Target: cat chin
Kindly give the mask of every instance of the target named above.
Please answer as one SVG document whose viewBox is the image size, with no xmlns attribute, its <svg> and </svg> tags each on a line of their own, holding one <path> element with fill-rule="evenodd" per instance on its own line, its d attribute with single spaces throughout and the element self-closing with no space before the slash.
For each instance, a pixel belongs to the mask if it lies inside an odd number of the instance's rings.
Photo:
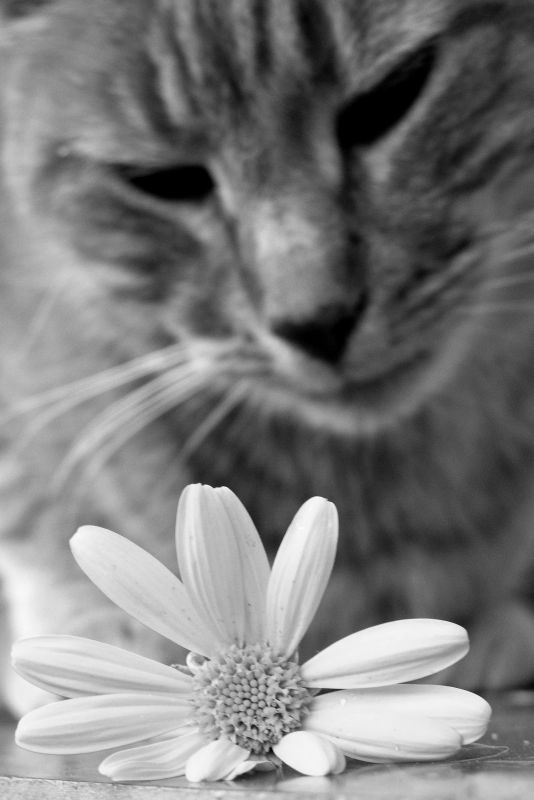
<svg viewBox="0 0 534 800">
<path fill-rule="evenodd" d="M 261 343 L 271 356 L 271 369 L 267 375 L 254 380 L 252 391 L 258 404 L 270 415 L 274 412 L 312 428 L 349 438 L 356 438 L 378 434 L 414 415 L 433 400 L 454 388 L 466 359 L 473 338 L 464 326 L 458 325 L 449 336 L 444 336 L 435 351 L 413 354 L 404 361 L 393 363 L 386 367 L 377 363 L 380 359 L 372 359 L 373 363 L 362 367 L 328 364 L 311 357 L 280 340 L 266 339 Z"/>
<path fill-rule="evenodd" d="M 382 380 L 359 384 L 351 384 L 338 378 L 325 380 L 321 383 L 319 376 L 312 366 L 305 375 L 294 373 L 289 380 L 281 376 L 271 376 L 265 380 L 254 381 L 251 386 L 251 396 L 255 406 L 272 418 L 273 413 L 307 427 L 347 438 L 370 436 L 398 423 L 401 419 L 415 413 L 425 400 L 425 395 L 412 369 L 406 369 L 394 375 L 388 375 Z"/>
<path fill-rule="evenodd" d="M 353 379 L 309 359 L 304 360 L 299 356 L 291 371 L 267 376 L 252 382 L 251 391 L 255 406 L 263 409 L 267 416 L 277 414 L 300 425 L 347 439 L 373 436 L 394 429 L 444 394 L 454 393 L 455 377 L 461 363 L 460 352 L 446 349 L 437 357 L 415 359 L 369 380 Z"/>
</svg>

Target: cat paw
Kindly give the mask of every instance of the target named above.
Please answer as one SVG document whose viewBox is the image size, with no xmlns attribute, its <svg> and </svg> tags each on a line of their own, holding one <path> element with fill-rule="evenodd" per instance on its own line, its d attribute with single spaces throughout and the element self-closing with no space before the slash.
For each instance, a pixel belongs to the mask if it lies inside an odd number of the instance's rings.
<svg viewBox="0 0 534 800">
<path fill-rule="evenodd" d="M 522 687 L 534 683 L 534 609 L 525 603 L 515 601 L 488 611 L 468 629 L 471 644 L 469 653 L 462 661 L 437 676 L 440 682 L 448 683 L 471 690 L 498 690 Z M 437 682 L 435 676 L 430 681 Z"/>
</svg>

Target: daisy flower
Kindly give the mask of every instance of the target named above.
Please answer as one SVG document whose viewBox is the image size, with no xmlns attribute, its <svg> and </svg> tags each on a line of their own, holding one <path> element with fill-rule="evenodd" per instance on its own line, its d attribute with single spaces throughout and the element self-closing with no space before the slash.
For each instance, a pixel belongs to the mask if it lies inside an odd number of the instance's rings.
<svg viewBox="0 0 534 800">
<path fill-rule="evenodd" d="M 67 699 L 35 709 L 22 718 L 15 733 L 18 745 L 36 752 L 70 754 L 121 748 L 101 762 L 99 772 L 116 781 L 163 779 L 183 775 L 190 781 L 232 779 L 255 768 L 268 769 L 282 762 L 307 775 L 324 775 L 344 770 L 346 756 L 371 762 L 444 759 L 484 734 L 491 709 L 479 696 L 451 687 L 405 683 L 439 671 L 465 656 L 469 646 L 464 628 L 438 619 L 412 619 L 387 623 L 348 635 L 299 665 L 297 650 L 321 600 L 333 566 L 337 543 L 338 520 L 335 505 L 319 497 L 311 498 L 297 512 L 270 567 L 257 530 L 243 505 L 229 489 L 191 484 L 182 493 L 177 512 L 176 545 L 181 580 L 148 553 L 122 536 L 98 527 L 82 527 L 70 541 L 74 557 L 84 572 L 112 601 L 142 623 L 190 652 L 185 666 L 169 666 L 110 645 L 74 636 L 42 636 L 18 641 L 13 648 L 13 663 L 17 673 L 42 688 Z"/>
</svg>

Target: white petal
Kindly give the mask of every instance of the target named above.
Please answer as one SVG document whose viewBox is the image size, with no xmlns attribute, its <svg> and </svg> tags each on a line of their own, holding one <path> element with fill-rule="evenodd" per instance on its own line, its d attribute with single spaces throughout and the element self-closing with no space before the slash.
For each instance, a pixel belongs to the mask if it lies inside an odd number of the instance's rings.
<svg viewBox="0 0 534 800">
<path fill-rule="evenodd" d="M 491 707 L 484 699 L 473 693 L 452 687 L 439 685 L 407 684 L 379 688 L 331 692 L 314 698 L 311 708 L 312 712 L 324 709 L 344 709 L 356 716 L 373 714 L 379 716 L 390 714 L 402 714 L 438 720 L 460 733 L 464 744 L 472 743 L 481 737 L 486 731 L 491 715 Z"/>
<path fill-rule="evenodd" d="M 182 583 L 162 564 L 150 554 L 124 537 L 99 527 L 83 526 L 71 539 L 71 549 L 78 564 L 96 586 L 117 605 L 146 626 L 185 648 L 209 656 L 217 649 L 204 627 L 189 598 Z"/>
<path fill-rule="evenodd" d="M 117 752 L 106 758 L 99 766 L 99 772 L 115 781 L 150 780 L 157 780 L 179 776 L 185 774 L 185 765 L 191 756 L 207 744 L 207 740 L 197 731 L 190 731 L 180 736 Z"/>
<path fill-rule="evenodd" d="M 16 742 L 22 747 L 37 752 L 60 754 L 86 753 L 136 743 L 172 731 L 189 718 L 192 711 L 191 705 L 178 695 L 174 697 L 168 694 L 124 693 L 71 699 L 50 704 L 29 712 L 20 721 L 15 734 Z"/>
<path fill-rule="evenodd" d="M 84 638 L 71 636 L 42 636 L 18 640 L 12 648 L 12 664 L 17 673 L 32 683 L 52 693 L 65 697 L 124 692 L 164 692 L 176 694 L 188 693 L 192 687 L 192 679 L 184 673 L 155 661 L 132 653 L 121 648 Z"/>
<path fill-rule="evenodd" d="M 438 720 L 400 714 L 354 714 L 350 708 L 334 706 L 312 711 L 304 720 L 303 728 L 329 738 L 347 755 L 362 760 L 376 762 L 386 761 L 429 760 L 446 758 L 456 752 L 462 745 L 462 739 L 459 733 Z"/>
<path fill-rule="evenodd" d="M 284 537 L 274 562 L 267 592 L 267 640 L 280 655 L 290 656 L 295 652 L 320 603 L 334 563 L 338 532 L 338 520 L 336 506 L 322 498 L 316 497 L 307 501 L 298 511 Z"/>
<path fill-rule="evenodd" d="M 276 766 L 270 759 L 260 756 L 254 756 L 250 755 L 248 759 L 242 762 L 230 772 L 224 776 L 224 780 L 231 781 L 241 776 L 254 770 L 265 772 L 275 770 Z"/>
<path fill-rule="evenodd" d="M 213 781 L 223 779 L 234 771 L 239 765 L 248 760 L 250 752 L 224 739 L 219 739 L 210 743 L 190 757 L 187 763 L 185 773 L 186 777 L 190 782 Z"/>
<path fill-rule="evenodd" d="M 245 508 L 234 494 L 227 488 L 214 489 L 208 486 L 190 485 L 182 493 L 178 507 L 176 527 L 176 544 L 181 577 L 188 592 L 203 619 L 218 639 L 226 645 L 262 641 L 266 590 L 270 570 L 266 554 L 257 531 Z"/>
<path fill-rule="evenodd" d="M 296 731 L 286 735 L 273 747 L 273 751 L 278 758 L 292 768 L 303 774 L 311 776 L 323 776 L 343 771 L 345 767 L 345 759 L 343 753 L 329 739 L 317 734 L 306 731 Z"/>
<path fill-rule="evenodd" d="M 408 619 L 375 626 L 358 632 L 338 641 L 319 653 L 301 667 L 302 678 L 307 686 L 318 688 L 353 688 L 376 687 L 415 680 L 434 673 L 456 662 L 466 654 L 469 648 L 467 633 L 462 627 L 446 621 L 427 619 Z"/>
</svg>

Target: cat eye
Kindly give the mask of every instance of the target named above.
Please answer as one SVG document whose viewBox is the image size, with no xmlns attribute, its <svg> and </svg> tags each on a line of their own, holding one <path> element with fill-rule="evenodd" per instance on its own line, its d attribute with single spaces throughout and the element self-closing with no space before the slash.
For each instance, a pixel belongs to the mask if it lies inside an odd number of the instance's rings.
<svg viewBox="0 0 534 800">
<path fill-rule="evenodd" d="M 115 167 L 117 174 L 131 186 L 144 194 L 166 202 L 200 202 L 208 198 L 216 187 L 209 171 L 203 165 L 183 165 L 157 170 L 144 170 L 138 167 L 120 165 Z"/>
<path fill-rule="evenodd" d="M 433 41 L 406 58 L 375 87 L 354 99 L 341 113 L 337 122 L 337 137 L 341 148 L 345 150 L 355 147 L 369 146 L 377 142 L 391 131 L 411 109 L 422 93 L 431 74 L 436 58 L 436 45 Z"/>
</svg>

